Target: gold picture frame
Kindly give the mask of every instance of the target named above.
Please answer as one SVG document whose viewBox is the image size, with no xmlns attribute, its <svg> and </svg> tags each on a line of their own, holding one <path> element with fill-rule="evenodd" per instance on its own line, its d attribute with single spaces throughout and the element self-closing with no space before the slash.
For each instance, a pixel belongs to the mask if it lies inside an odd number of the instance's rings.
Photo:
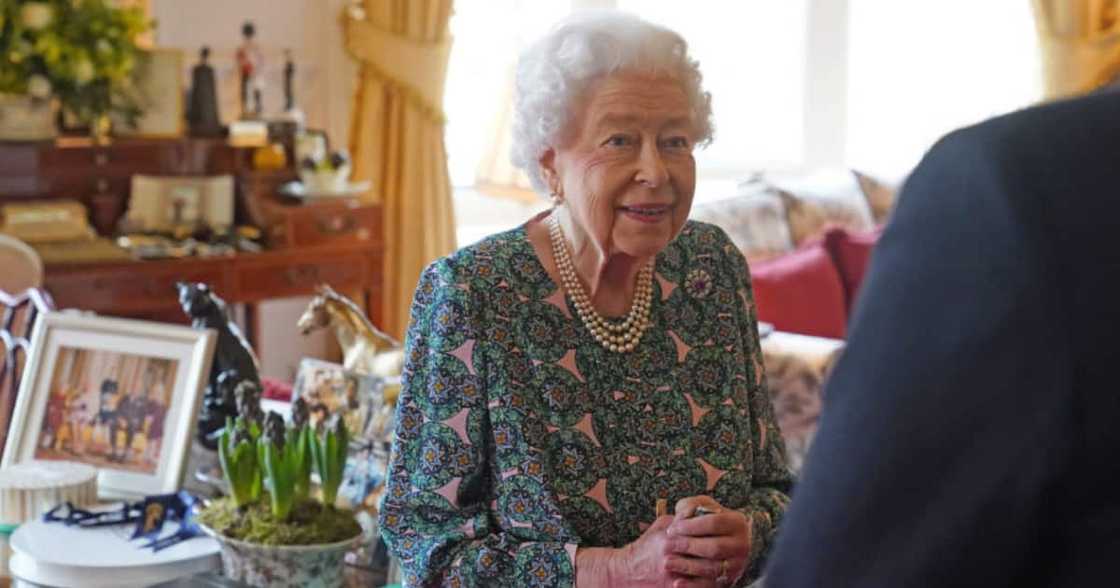
<svg viewBox="0 0 1120 588">
<path fill-rule="evenodd" d="M 183 76 L 185 58 L 183 50 L 171 48 L 156 48 L 143 51 L 132 74 L 132 82 L 135 87 L 142 111 L 133 128 L 122 120 L 113 120 L 114 135 L 122 137 L 151 138 L 177 138 L 185 135 L 185 86 Z"/>
</svg>

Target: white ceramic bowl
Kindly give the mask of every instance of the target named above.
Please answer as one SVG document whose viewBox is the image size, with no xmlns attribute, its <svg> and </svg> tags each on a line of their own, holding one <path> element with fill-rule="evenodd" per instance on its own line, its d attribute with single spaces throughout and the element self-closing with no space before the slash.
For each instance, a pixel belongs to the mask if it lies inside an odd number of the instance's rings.
<svg viewBox="0 0 1120 588">
<path fill-rule="evenodd" d="M 357 535 L 353 538 L 328 544 L 293 546 L 275 546 L 251 543 L 229 538 L 204 525 L 199 525 L 203 531 L 218 541 L 221 548 L 221 557 L 224 575 L 229 578 L 255 587 L 282 588 L 339 588 L 344 585 L 344 555 L 356 546 L 362 535 Z"/>
<path fill-rule="evenodd" d="M 347 189 L 351 170 L 351 166 L 347 164 L 336 170 L 300 170 L 300 177 L 306 191 L 311 194 L 326 194 L 342 192 Z"/>
</svg>

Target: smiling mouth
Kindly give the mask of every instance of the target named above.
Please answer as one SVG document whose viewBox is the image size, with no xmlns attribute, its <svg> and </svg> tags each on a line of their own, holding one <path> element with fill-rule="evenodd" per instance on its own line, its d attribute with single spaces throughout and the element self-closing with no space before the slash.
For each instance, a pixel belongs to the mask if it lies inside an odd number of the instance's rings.
<svg viewBox="0 0 1120 588">
<path fill-rule="evenodd" d="M 648 218 L 653 219 L 666 213 L 671 209 L 671 205 L 632 205 L 619 207 L 619 210 L 626 213 Z"/>
</svg>

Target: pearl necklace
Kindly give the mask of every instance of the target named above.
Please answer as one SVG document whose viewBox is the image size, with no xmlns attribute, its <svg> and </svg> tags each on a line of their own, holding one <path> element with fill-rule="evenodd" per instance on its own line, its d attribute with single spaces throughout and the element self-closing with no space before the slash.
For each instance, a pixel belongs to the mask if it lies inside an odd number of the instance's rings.
<svg viewBox="0 0 1120 588">
<path fill-rule="evenodd" d="M 612 321 L 599 314 L 593 306 L 576 274 L 573 263 L 556 216 L 553 214 L 549 219 L 549 233 L 554 257 L 564 290 L 571 299 L 582 322 L 599 344 L 613 352 L 630 352 L 637 346 L 644 332 L 648 328 L 652 295 L 653 261 L 649 262 L 639 270 L 632 306 L 625 318 L 620 321 Z"/>
</svg>

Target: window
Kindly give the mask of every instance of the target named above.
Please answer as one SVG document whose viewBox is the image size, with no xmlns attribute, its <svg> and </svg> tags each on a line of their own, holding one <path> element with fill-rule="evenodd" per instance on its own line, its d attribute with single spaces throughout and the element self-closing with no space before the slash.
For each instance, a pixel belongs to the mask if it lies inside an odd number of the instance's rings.
<svg viewBox="0 0 1120 588">
<path fill-rule="evenodd" d="M 807 0 L 759 0 L 730 2 L 723 0 L 618 0 L 617 7 L 677 31 L 688 41 L 691 55 L 699 61 L 705 86 L 712 96 L 716 138 L 708 148 L 697 152 L 698 175 L 701 180 L 739 179 L 752 169 L 800 165 L 803 155 L 803 125 Z"/>
<path fill-rule="evenodd" d="M 503 130 L 499 120 L 502 109 L 508 107 L 511 96 L 513 69 L 521 49 L 570 11 L 569 0 L 457 0 L 450 24 L 453 41 L 445 93 L 444 109 L 448 119 L 445 134 L 450 179 L 454 188 L 454 204 L 459 246 L 470 244 L 487 235 L 517 226 L 548 204 L 543 200 L 530 201 L 492 197 L 474 190 L 477 171 L 485 156 L 508 159 L 508 128 Z"/>
<path fill-rule="evenodd" d="M 521 49 L 528 43 L 543 35 L 551 25 L 569 13 L 569 0 L 456 0 L 450 27 L 453 40 L 445 92 L 444 108 L 448 119 L 445 136 L 452 184 L 457 187 L 468 187 L 474 184 L 477 165 L 493 140 L 494 123 L 512 82 L 513 68 Z"/>
<path fill-rule="evenodd" d="M 1031 4 L 1022 0 L 943 0 L 936 2 L 869 0 L 458 0 L 451 26 L 455 41 L 450 64 L 445 105 L 448 114 L 447 145 L 462 243 L 521 222 L 544 205 L 490 199 L 471 190 L 481 158 L 492 149 L 496 114 L 507 103 L 513 66 L 520 49 L 575 7 L 616 7 L 678 31 L 688 41 L 712 95 L 716 134 L 712 146 L 697 152 L 698 175 L 697 200 L 733 194 L 735 182 L 755 170 L 843 164 L 889 179 L 902 179 L 937 138 L 958 127 L 1032 104 L 1041 97 L 1041 69 Z"/>
<path fill-rule="evenodd" d="M 937 2 L 899 2 L 895 0 L 849 0 L 847 129 L 846 158 L 850 166 L 897 179 L 907 174 L 936 140 L 953 129 L 1026 106 L 1041 98 L 1041 68 L 1031 3 L 1020 0 L 941 0 Z"/>
</svg>

